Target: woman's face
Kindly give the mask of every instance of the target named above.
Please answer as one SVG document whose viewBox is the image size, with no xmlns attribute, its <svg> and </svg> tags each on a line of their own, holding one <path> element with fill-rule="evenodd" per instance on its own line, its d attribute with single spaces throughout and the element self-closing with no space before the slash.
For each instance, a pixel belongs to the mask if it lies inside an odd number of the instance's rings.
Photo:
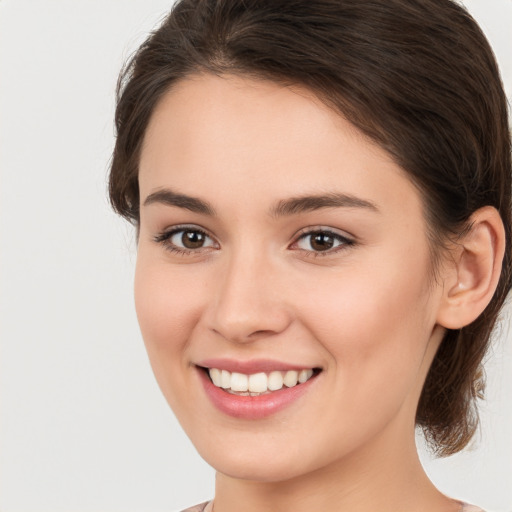
<svg viewBox="0 0 512 512">
<path fill-rule="evenodd" d="M 364 138 L 352 125 L 325 107 L 307 91 L 239 77 L 199 75 L 180 82 L 159 102 L 147 130 L 140 161 L 141 216 L 135 291 L 138 319 L 156 378 L 172 409 L 202 456 L 220 472 L 240 478 L 275 481 L 291 478 L 378 452 L 386 446 L 413 446 L 414 416 L 423 381 L 443 332 L 435 322 L 441 301 L 441 285 L 433 279 L 426 229 L 419 193 L 387 153 Z"/>
</svg>

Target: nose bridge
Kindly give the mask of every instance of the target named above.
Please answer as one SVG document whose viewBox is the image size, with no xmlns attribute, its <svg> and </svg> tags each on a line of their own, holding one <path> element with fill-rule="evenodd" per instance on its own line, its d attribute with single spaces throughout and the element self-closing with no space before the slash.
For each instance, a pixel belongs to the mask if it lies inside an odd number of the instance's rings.
<svg viewBox="0 0 512 512">
<path fill-rule="evenodd" d="M 269 256 L 261 252 L 250 250 L 246 247 L 232 252 L 223 263 L 222 269 L 217 276 L 217 286 L 211 306 L 211 328 L 228 340 L 240 342 L 252 341 L 263 336 L 267 336 L 278 333 L 285 329 L 290 321 L 283 295 L 277 286 L 276 271 Z"/>
</svg>

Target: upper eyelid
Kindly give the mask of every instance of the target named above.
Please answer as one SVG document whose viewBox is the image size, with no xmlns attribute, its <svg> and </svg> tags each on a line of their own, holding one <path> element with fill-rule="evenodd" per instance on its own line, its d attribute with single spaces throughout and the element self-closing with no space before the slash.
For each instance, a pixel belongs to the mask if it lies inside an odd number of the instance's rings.
<svg viewBox="0 0 512 512">
<path fill-rule="evenodd" d="M 215 237 L 205 228 L 201 226 L 192 224 L 184 224 L 182 225 L 176 225 L 170 226 L 161 230 L 156 236 L 157 237 L 165 236 L 169 236 L 178 232 L 183 231 L 197 231 L 202 233 L 215 240 Z"/>
<path fill-rule="evenodd" d="M 308 226 L 310 227 L 303 228 L 296 232 L 293 238 L 293 244 L 302 237 L 315 233 L 328 233 L 341 238 L 352 241 L 356 240 L 355 236 L 345 231 L 330 227 L 324 226 Z"/>
</svg>

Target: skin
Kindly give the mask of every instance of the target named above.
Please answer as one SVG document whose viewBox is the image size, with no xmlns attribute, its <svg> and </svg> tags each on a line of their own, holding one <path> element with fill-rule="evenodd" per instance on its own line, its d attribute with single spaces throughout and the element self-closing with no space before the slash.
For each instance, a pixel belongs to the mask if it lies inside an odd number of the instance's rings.
<svg viewBox="0 0 512 512">
<path fill-rule="evenodd" d="M 421 196 L 389 154 L 363 137 L 352 125 L 325 107 L 309 91 L 241 77 L 196 75 L 175 85 L 158 104 L 146 132 L 140 164 L 141 213 L 135 291 L 138 318 L 154 373 L 165 397 L 202 457 L 217 470 L 215 511 L 252 511 L 456 511 L 461 506 L 435 489 L 419 464 L 414 437 L 415 413 L 424 379 L 445 331 L 438 319 L 452 306 L 446 290 L 456 289 L 457 273 L 446 263 L 434 281 Z M 322 369 L 306 393 L 285 409 L 262 420 L 233 419 L 215 408 L 205 394 L 195 364 L 207 358 L 227 358 L 245 361 L 262 358 Z M 276 205 L 291 198 L 326 195 L 333 192 L 357 198 L 373 206 L 344 205 L 276 216 Z M 208 233 L 204 246 L 187 252 L 172 252 L 170 242 L 162 243 L 162 233 L 181 225 Z M 165 189 L 206 201 L 216 214 L 201 212 L 155 200 L 145 205 L 148 196 Z M 315 251 L 304 228 L 334 232 L 341 237 L 331 251 Z M 180 235 L 171 238 L 179 245 Z"/>
</svg>

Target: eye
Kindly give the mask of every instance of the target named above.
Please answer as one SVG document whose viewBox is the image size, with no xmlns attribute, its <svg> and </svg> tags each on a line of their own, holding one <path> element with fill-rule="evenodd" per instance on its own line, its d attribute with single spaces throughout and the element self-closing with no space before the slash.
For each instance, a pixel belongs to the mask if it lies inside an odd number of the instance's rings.
<svg viewBox="0 0 512 512">
<path fill-rule="evenodd" d="M 202 230 L 194 227 L 178 227 L 165 232 L 155 237 L 155 241 L 164 245 L 169 250 L 181 253 L 197 252 L 197 251 L 205 248 L 216 247 L 216 244 L 210 236 Z"/>
<path fill-rule="evenodd" d="M 314 230 L 302 234 L 293 245 L 293 248 L 316 253 L 329 253 L 336 252 L 349 246 L 354 245 L 354 241 L 346 237 L 328 230 Z"/>
</svg>

